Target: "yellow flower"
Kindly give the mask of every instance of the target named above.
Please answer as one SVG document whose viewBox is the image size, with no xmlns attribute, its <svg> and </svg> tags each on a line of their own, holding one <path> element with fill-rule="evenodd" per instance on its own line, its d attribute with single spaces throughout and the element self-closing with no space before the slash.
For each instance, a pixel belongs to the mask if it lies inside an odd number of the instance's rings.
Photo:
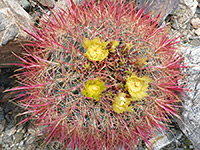
<svg viewBox="0 0 200 150">
<path fill-rule="evenodd" d="M 108 50 L 111 52 L 115 52 L 115 48 L 119 45 L 119 42 L 115 40 L 115 41 L 112 42 L 112 45 L 110 49 Z"/>
<path fill-rule="evenodd" d="M 133 99 L 134 100 L 140 100 L 144 97 L 147 96 L 148 86 L 149 88 L 149 82 L 151 82 L 151 78 L 150 80 L 147 76 L 145 76 L 141 78 L 134 74 L 136 73 L 133 73 L 132 75 L 133 76 L 128 76 L 126 80 L 126 88 L 127 88 L 129 93 Z"/>
<path fill-rule="evenodd" d="M 104 83 L 105 82 L 103 82 L 98 78 L 94 80 L 93 81 L 89 80 L 85 83 L 85 87 L 83 91 L 82 92 L 83 95 L 87 97 L 93 98 L 98 101 L 99 99 L 102 95 L 102 91 L 106 89 L 106 87 Z"/>
<path fill-rule="evenodd" d="M 97 45 L 90 45 L 92 46 L 88 47 L 87 51 L 84 55 L 90 60 L 95 61 L 101 61 L 107 57 L 109 53 L 108 50 L 105 50 L 101 47 L 103 46 Z"/>
<path fill-rule="evenodd" d="M 131 101 L 127 98 L 126 99 L 126 94 L 124 93 L 119 93 L 115 98 L 113 104 L 113 110 L 117 113 L 119 114 L 124 112 L 125 111 L 132 112 L 132 108 L 131 106 L 127 106 L 129 105 Z"/>
<path fill-rule="evenodd" d="M 107 46 L 109 42 L 104 42 L 99 39 L 99 37 L 97 37 L 92 40 L 87 39 L 89 38 L 85 38 L 83 42 L 83 47 L 87 49 L 86 53 L 84 54 L 89 60 L 96 61 L 101 61 L 107 57 L 109 53 L 107 49 L 106 51 L 106 46 Z"/>
</svg>

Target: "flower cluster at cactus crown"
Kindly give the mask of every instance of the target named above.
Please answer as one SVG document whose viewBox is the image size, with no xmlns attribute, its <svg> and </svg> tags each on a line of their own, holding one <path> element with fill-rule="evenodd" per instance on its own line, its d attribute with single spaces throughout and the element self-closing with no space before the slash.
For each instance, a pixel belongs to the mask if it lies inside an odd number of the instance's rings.
<svg viewBox="0 0 200 150">
<path fill-rule="evenodd" d="M 132 76 L 128 76 L 126 80 L 126 86 L 130 95 L 132 100 L 129 100 L 127 103 L 125 102 L 126 98 L 121 98 L 123 97 L 121 96 L 125 97 L 124 93 L 120 93 L 115 99 L 113 106 L 113 110 L 118 113 L 122 113 L 124 111 L 119 111 L 120 107 L 125 111 L 127 109 L 124 107 L 131 108 L 127 106 L 130 102 L 131 101 L 140 100 L 145 96 L 147 96 L 148 86 L 148 84 L 151 80 L 147 77 L 140 78 L 135 75 L 133 72 Z M 96 36 L 94 40 L 85 39 L 83 43 L 83 47 L 87 49 L 85 56 L 90 60 L 97 61 L 101 61 L 107 57 L 109 53 L 109 51 L 114 53 L 115 51 L 115 47 L 116 49 L 119 44 L 119 42 L 115 40 L 114 42 L 103 42 L 99 39 L 100 38 Z M 95 79 L 94 81 L 88 80 L 85 85 L 85 88 L 82 92 L 82 94 L 88 97 L 93 98 L 97 100 L 101 97 L 101 92 L 106 89 L 104 82 L 100 81 L 100 79 Z M 130 45 L 128 50 L 130 50 Z M 115 108 L 118 107 L 118 109 Z"/>
<path fill-rule="evenodd" d="M 47 16 L 40 20 L 40 24 L 38 28 L 33 27 L 34 31 L 24 30 L 34 38 L 26 48 L 27 53 L 21 58 L 22 63 L 17 65 L 21 67 L 20 72 L 15 75 L 21 86 L 9 90 L 18 92 L 17 98 L 19 104 L 25 108 L 24 114 L 29 116 L 20 123 L 30 119 L 35 120 L 35 125 L 42 127 L 41 131 L 46 137 L 46 144 L 54 140 L 58 140 L 63 143 L 65 147 L 73 149 L 115 149 L 119 148 L 128 149 L 135 149 L 143 140 L 150 145 L 149 139 L 156 134 L 156 130 L 161 132 L 167 128 L 167 123 L 171 116 L 178 116 L 177 109 L 180 100 L 176 93 L 185 90 L 183 85 L 177 84 L 183 77 L 180 69 L 186 67 L 183 63 L 183 58 L 174 45 L 178 43 L 177 38 L 169 35 L 168 30 L 165 26 L 159 26 L 159 19 L 162 17 L 153 18 L 150 14 L 146 13 L 144 7 L 138 10 L 134 2 L 125 2 L 122 0 L 117 0 L 85 1 L 79 5 L 67 0 L 68 6 L 64 9 L 51 10 L 51 17 L 44 12 Z"/>
</svg>

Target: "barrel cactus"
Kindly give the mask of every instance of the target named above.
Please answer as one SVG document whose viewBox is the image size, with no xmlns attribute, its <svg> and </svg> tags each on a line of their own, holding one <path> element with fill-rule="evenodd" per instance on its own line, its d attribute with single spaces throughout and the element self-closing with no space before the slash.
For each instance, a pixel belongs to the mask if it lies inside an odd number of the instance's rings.
<svg viewBox="0 0 200 150">
<path fill-rule="evenodd" d="M 178 82 L 184 77 L 180 69 L 185 67 L 182 62 L 183 58 L 176 48 L 177 38 L 170 35 L 166 26 L 159 26 L 160 15 L 153 17 L 148 13 L 144 13 L 145 11 L 144 7 L 138 10 L 136 5 L 133 1 L 125 2 L 122 0 L 117 0 L 85 1 L 79 4 L 67 0 L 68 6 L 66 9 L 51 10 L 52 15 L 41 18 L 39 27 L 35 27 L 33 32 L 27 29 L 25 31 L 34 38 L 26 49 L 26 54 L 21 59 L 22 63 L 17 65 L 21 67 L 16 77 L 21 85 L 10 90 L 19 93 L 16 97 L 18 103 L 25 108 L 24 114 L 28 114 L 28 117 L 20 123 L 33 119 L 36 127 L 41 127 L 41 131 L 46 137 L 46 143 L 53 141 L 60 141 L 65 147 L 74 149 L 78 148 L 83 149 L 134 149 L 143 141 L 150 145 L 149 139 L 155 135 L 157 131 L 161 132 L 166 129 L 171 116 L 178 117 L 177 108 L 181 101 L 176 93 L 184 91 L 183 85 Z"/>
</svg>

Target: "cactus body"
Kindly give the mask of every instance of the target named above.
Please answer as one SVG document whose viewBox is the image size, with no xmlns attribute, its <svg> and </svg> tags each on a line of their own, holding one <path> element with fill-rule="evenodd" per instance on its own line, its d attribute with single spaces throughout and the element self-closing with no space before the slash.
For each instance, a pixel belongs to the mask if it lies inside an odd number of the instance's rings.
<svg viewBox="0 0 200 150">
<path fill-rule="evenodd" d="M 43 126 L 42 131 L 47 137 L 46 142 L 48 143 L 53 140 L 58 140 L 64 143 L 65 147 L 85 149 L 115 149 L 119 148 L 130 149 L 134 149 L 143 140 L 149 144 L 148 139 L 155 135 L 156 130 L 161 131 L 165 128 L 169 120 L 169 116 L 178 116 L 176 108 L 177 104 L 180 100 L 176 93 L 184 90 L 182 86 L 178 85 L 178 81 L 183 78 L 180 68 L 186 67 L 182 63 L 183 58 L 177 51 L 175 46 L 177 39 L 169 35 L 165 26 L 158 26 L 160 15 L 156 18 L 151 17 L 149 13 L 143 14 L 146 11 L 141 8 L 138 12 L 134 2 L 129 2 L 126 3 L 122 0 L 103 0 L 99 2 L 92 1 L 86 1 L 77 6 L 72 0 L 66 10 L 62 9 L 52 12 L 52 16 L 42 20 L 39 28 L 35 28 L 35 33 L 26 30 L 34 39 L 22 61 L 20 73 L 16 75 L 22 86 L 12 89 L 22 93 L 17 96 L 19 102 L 26 110 L 30 117 L 24 120 L 35 119 L 35 126 Z"/>
</svg>

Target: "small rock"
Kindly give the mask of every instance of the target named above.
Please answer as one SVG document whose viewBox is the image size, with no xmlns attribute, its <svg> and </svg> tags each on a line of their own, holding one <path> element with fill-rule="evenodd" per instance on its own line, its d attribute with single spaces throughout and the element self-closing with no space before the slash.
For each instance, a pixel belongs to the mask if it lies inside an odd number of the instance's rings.
<svg viewBox="0 0 200 150">
<path fill-rule="evenodd" d="M 139 6 L 139 10 L 143 6 L 145 2 L 146 4 L 145 8 L 149 7 L 145 12 L 145 13 L 149 11 L 152 11 L 150 12 L 154 14 L 152 15 L 156 17 L 160 12 L 161 10 L 162 22 L 169 14 L 173 14 L 177 8 L 179 4 L 180 0 L 147 0 L 149 1 L 145 0 L 137 0 Z M 126 0 L 129 1 L 131 0 Z"/>
<path fill-rule="evenodd" d="M 194 148 L 193 145 L 190 145 L 189 148 L 192 149 Z"/>
<path fill-rule="evenodd" d="M 32 22 L 31 18 L 27 12 L 23 9 L 17 1 L 19 0 L 0 0 L 0 64 L 12 63 L 16 63 L 17 61 L 16 57 L 10 52 L 13 52 L 18 55 L 22 52 L 22 47 L 19 42 L 25 41 L 29 36 L 28 34 L 23 31 L 22 32 L 22 27 L 28 28 L 30 31 L 32 28 L 30 25 L 31 21 Z M 5 65 L 0 65 L 0 67 L 5 67 Z M 16 44 L 19 43 L 18 45 Z"/>
<path fill-rule="evenodd" d="M 20 124 L 17 128 L 17 132 L 21 132 L 23 128 L 22 124 Z"/>
<path fill-rule="evenodd" d="M 4 116 L 3 108 L 1 106 L 0 109 L 0 121 L 4 120 L 5 119 Z"/>
<path fill-rule="evenodd" d="M 13 96 L 11 92 L 9 93 L 3 93 L 1 98 L 0 102 L 6 102 L 10 100 L 12 96 Z"/>
<path fill-rule="evenodd" d="M 196 0 L 180 0 L 180 3 L 174 15 L 174 18 L 177 19 L 178 24 L 179 28 L 183 28 L 184 30 L 184 25 L 190 21 L 191 19 L 192 18 L 193 18 L 196 11 L 196 10 L 198 3 Z"/>
<path fill-rule="evenodd" d="M 25 128 L 23 128 L 21 132 L 24 133 L 26 132 Z"/>
<path fill-rule="evenodd" d="M 10 145 L 12 142 L 12 137 L 7 135 L 6 135 L 2 137 L 2 143 L 5 144 L 5 147 L 8 143 Z"/>
<path fill-rule="evenodd" d="M 200 14 L 200 6 L 199 8 L 200 4 L 199 2 L 197 9 L 196 10 L 196 14 Z"/>
<path fill-rule="evenodd" d="M 5 119 L 9 122 L 9 127 L 6 128 L 10 128 L 13 127 L 15 123 L 14 124 L 14 120 L 11 118 L 11 114 L 13 110 L 13 105 L 10 103 L 6 103 L 4 109 L 4 115 Z"/>
<path fill-rule="evenodd" d="M 14 147 L 15 145 L 16 144 L 12 144 L 11 146 L 10 144 L 10 148 Z"/>
<path fill-rule="evenodd" d="M 195 14 L 198 3 L 197 0 L 181 0 L 180 3 L 185 4 L 191 11 L 191 15 L 194 15 Z"/>
<path fill-rule="evenodd" d="M 19 145 L 22 146 L 24 143 L 24 141 L 21 141 Z"/>
<path fill-rule="evenodd" d="M 13 24 L 5 31 L 6 33 L 5 32 L 4 36 L 2 40 L 2 45 L 4 45 L 8 43 L 9 41 L 14 40 L 16 36 L 17 36 L 19 32 L 18 27 L 14 24 Z"/>
<path fill-rule="evenodd" d="M 2 120 L 1 122 L 0 120 L 0 135 L 4 129 L 6 124 L 6 120 Z"/>
<path fill-rule="evenodd" d="M 7 113 L 13 110 L 13 106 L 12 103 L 6 103 L 4 108 L 4 112 Z"/>
<path fill-rule="evenodd" d="M 178 23 L 177 18 L 176 18 L 173 16 L 170 18 L 171 24 L 172 29 L 179 30 L 179 26 Z"/>
<path fill-rule="evenodd" d="M 195 34 L 199 36 L 200 36 L 200 29 L 199 27 L 196 31 L 195 29 Z"/>
<path fill-rule="evenodd" d="M 2 143 L 2 137 L 0 137 L 0 143 Z M 2 144 L 0 144 L 0 150 L 2 148 Z"/>
<path fill-rule="evenodd" d="M 15 142 L 16 143 L 20 143 L 23 138 L 23 133 L 16 133 L 14 136 L 15 140 L 14 138 Z"/>
<path fill-rule="evenodd" d="M 1 31 L 5 30 L 10 21 L 10 20 L 6 18 L 6 16 L 2 13 L 0 13 L 0 31 Z"/>
<path fill-rule="evenodd" d="M 32 145 L 28 145 L 26 146 L 27 150 L 36 150 L 36 145 L 34 144 L 30 144 Z"/>
<path fill-rule="evenodd" d="M 9 129 L 7 128 L 6 127 L 5 134 L 9 136 L 13 135 L 16 131 L 16 127 L 14 125 L 14 127 Z"/>
<path fill-rule="evenodd" d="M 200 46 L 200 38 L 195 38 L 197 39 L 191 40 L 190 44 L 193 46 Z"/>
<path fill-rule="evenodd" d="M 198 18 L 193 18 L 191 21 L 192 26 L 195 28 L 200 28 L 200 19 Z"/>
<path fill-rule="evenodd" d="M 16 131 L 16 127 L 13 127 L 8 135 L 10 135 L 10 136 L 14 134 Z"/>
<path fill-rule="evenodd" d="M 19 1 L 22 7 L 27 11 L 31 8 L 31 5 L 29 1 L 27 0 L 21 0 Z"/>
<path fill-rule="evenodd" d="M 36 132 L 34 129 L 30 128 L 28 129 L 28 133 L 30 133 L 32 135 L 34 135 Z"/>
<path fill-rule="evenodd" d="M 151 145 L 153 148 L 153 150 L 159 150 L 163 148 L 171 143 L 177 139 L 177 137 L 179 137 L 182 133 L 178 130 L 174 131 L 176 132 L 172 132 L 175 134 L 173 134 L 170 132 L 169 132 L 166 134 L 158 133 L 157 136 L 151 139 L 150 138 L 150 142 L 153 144 Z M 146 150 L 149 149 L 147 150 L 151 149 L 147 144 L 147 148 L 144 150 Z"/>
<path fill-rule="evenodd" d="M 26 141 L 27 146 L 28 145 L 32 144 L 35 140 L 35 137 L 31 137 L 31 135 Z"/>
<path fill-rule="evenodd" d="M 13 119 L 7 124 L 9 125 L 7 125 L 5 130 L 8 130 L 12 129 L 15 125 L 15 121 Z"/>
</svg>

